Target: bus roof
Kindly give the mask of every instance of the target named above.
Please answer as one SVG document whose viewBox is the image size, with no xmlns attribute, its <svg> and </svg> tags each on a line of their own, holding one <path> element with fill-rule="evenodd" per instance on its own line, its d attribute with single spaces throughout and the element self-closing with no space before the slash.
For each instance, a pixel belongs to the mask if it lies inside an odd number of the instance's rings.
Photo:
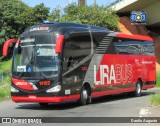
<svg viewBox="0 0 160 126">
<path fill-rule="evenodd" d="M 134 39 L 139 40 L 152 41 L 153 43 L 153 39 L 152 38 L 148 36 L 144 36 L 132 34 L 120 33 L 118 33 L 114 36 L 122 38 Z"/>
<path fill-rule="evenodd" d="M 68 22 L 46 22 L 48 23 L 44 23 L 36 25 L 35 25 L 26 30 L 27 31 L 23 33 L 23 35 L 29 32 L 36 31 L 44 31 L 57 32 L 61 34 L 64 34 L 69 31 L 75 32 L 73 31 L 82 31 L 89 30 L 93 32 L 94 31 L 99 32 L 103 32 L 110 33 L 110 35 L 116 37 L 132 39 L 139 40 L 153 41 L 153 39 L 147 36 L 136 35 L 123 33 L 118 32 L 114 32 L 107 29 L 99 26 L 95 26 L 84 24 L 80 24 Z"/>
<path fill-rule="evenodd" d="M 51 22 L 47 23 L 44 23 L 36 25 L 31 27 L 30 29 L 36 27 L 41 27 L 46 26 L 47 28 L 47 26 L 51 29 L 49 30 L 53 30 L 59 28 L 70 28 L 68 29 L 73 28 L 80 28 L 85 29 L 83 28 L 93 30 L 99 30 L 108 31 L 109 33 L 109 30 L 105 28 L 99 26 L 95 26 L 84 24 L 79 24 L 67 22 Z"/>
<path fill-rule="evenodd" d="M 33 32 L 37 32 L 41 31 L 46 32 L 54 32 L 60 34 L 64 34 L 69 32 L 73 32 L 72 33 L 80 31 L 80 32 L 85 31 L 91 30 L 89 31 L 94 32 L 94 31 L 99 32 L 104 32 L 108 33 L 113 32 L 105 28 L 99 26 L 95 26 L 84 24 L 79 24 L 67 22 L 50 22 L 48 23 L 44 23 L 35 25 L 25 30 L 25 32 L 23 32 L 22 36 L 24 36 L 26 34 L 32 34 Z M 40 34 L 42 33 L 37 33 Z"/>
</svg>

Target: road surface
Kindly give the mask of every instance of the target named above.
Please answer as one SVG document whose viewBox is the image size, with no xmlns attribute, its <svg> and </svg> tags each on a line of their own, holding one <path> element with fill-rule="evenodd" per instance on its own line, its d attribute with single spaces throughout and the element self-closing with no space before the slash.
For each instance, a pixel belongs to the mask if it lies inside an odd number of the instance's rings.
<svg viewBox="0 0 160 126">
<path fill-rule="evenodd" d="M 151 113 L 146 110 L 146 108 L 150 107 L 149 100 L 150 96 L 155 93 L 160 91 L 160 89 L 156 88 L 153 88 L 142 92 L 142 96 L 140 97 L 133 97 L 126 94 L 117 95 L 111 96 L 107 96 L 94 99 L 92 104 L 84 106 L 79 106 L 74 102 L 70 103 L 56 104 L 49 104 L 48 108 L 43 108 L 38 105 L 40 104 L 34 103 L 15 103 L 10 100 L 4 101 L 0 101 L 0 117 L 146 117 Z M 86 124 L 80 124 L 81 126 Z M 117 126 L 119 126 L 118 123 Z"/>
</svg>

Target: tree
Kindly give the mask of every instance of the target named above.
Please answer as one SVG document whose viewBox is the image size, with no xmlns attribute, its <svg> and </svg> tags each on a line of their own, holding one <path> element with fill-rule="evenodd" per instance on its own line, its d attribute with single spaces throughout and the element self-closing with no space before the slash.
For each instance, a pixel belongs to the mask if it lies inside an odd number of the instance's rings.
<svg viewBox="0 0 160 126">
<path fill-rule="evenodd" d="M 61 8 L 56 8 L 54 9 L 53 9 L 51 14 L 49 14 L 48 19 L 48 21 L 53 22 L 58 20 L 62 17 L 61 16 L 60 12 L 61 14 Z"/>
<path fill-rule="evenodd" d="M 23 31 L 27 28 L 35 24 L 41 23 L 45 20 L 47 19 L 49 12 L 49 8 L 45 7 L 44 4 L 40 4 L 32 8 L 28 6 L 20 0 L 0 0 L 0 48 L 2 47 L 4 42 L 9 39 L 12 38 L 18 38 Z"/>
<path fill-rule="evenodd" d="M 71 4 L 66 7 L 62 10 L 59 7 L 55 9 L 49 15 L 49 8 L 45 7 L 43 3 L 40 4 L 34 7 L 30 7 L 24 3 L 20 0 L 0 0 L 0 48 L 2 47 L 3 43 L 7 40 L 11 38 L 18 38 L 23 31 L 27 28 L 33 25 L 41 23 L 45 20 L 53 21 L 66 22 L 73 22 L 83 24 L 87 24 L 101 26 L 109 29 L 112 30 L 118 31 L 119 30 L 117 22 L 118 18 L 118 17 L 115 12 L 111 9 L 110 8 L 96 5 L 90 6 L 84 6 L 83 4 L 79 6 L 75 4 Z"/>
<path fill-rule="evenodd" d="M 53 12 L 49 15 L 50 20 L 51 19 L 56 19 L 60 22 L 73 22 L 83 24 L 88 24 L 92 25 L 101 26 L 111 30 L 118 31 L 119 31 L 119 29 L 117 21 L 119 18 L 116 13 L 116 12 L 106 6 L 107 7 L 95 5 L 91 6 L 85 6 L 83 5 L 79 6 L 75 4 L 71 4 L 64 8 L 62 15 L 58 10 L 51 11 Z M 59 16 L 56 16 L 57 15 Z"/>
<path fill-rule="evenodd" d="M 44 3 L 40 3 L 42 4 L 37 5 L 33 8 L 34 14 L 33 15 L 35 19 L 35 23 L 41 23 L 48 18 L 48 16 L 50 8 L 44 6 Z"/>
</svg>

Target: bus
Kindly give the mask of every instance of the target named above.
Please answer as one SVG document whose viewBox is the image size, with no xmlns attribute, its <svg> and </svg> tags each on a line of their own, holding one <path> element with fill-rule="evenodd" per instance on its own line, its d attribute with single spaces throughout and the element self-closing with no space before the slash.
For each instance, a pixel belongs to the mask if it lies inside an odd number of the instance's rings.
<svg viewBox="0 0 160 126">
<path fill-rule="evenodd" d="M 33 26 L 26 30 L 16 41 L 16 42 L 13 54 L 11 86 L 11 97 L 14 102 L 33 102 L 38 103 L 42 106 L 46 106 L 50 103 L 59 103 L 73 101 L 78 101 L 81 105 L 85 105 L 91 103 L 92 99 L 96 97 L 124 93 L 129 92 L 136 96 L 141 96 L 141 91 L 155 86 L 156 82 L 156 71 L 155 62 L 154 45 L 153 41 L 150 37 L 144 36 L 134 35 L 111 31 L 101 27 L 83 24 L 69 23 L 62 23 L 57 22 L 53 23 L 44 23 Z M 5 43 L 3 53 L 5 53 L 10 42 L 14 42 L 13 39 Z"/>
</svg>

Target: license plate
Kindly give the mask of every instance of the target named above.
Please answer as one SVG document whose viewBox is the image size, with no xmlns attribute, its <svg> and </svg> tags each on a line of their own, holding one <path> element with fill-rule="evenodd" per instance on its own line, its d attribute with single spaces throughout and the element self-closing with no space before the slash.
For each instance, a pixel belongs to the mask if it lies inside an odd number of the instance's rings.
<svg viewBox="0 0 160 126">
<path fill-rule="evenodd" d="M 29 95 L 28 97 L 33 99 L 37 97 L 34 95 Z"/>
</svg>

